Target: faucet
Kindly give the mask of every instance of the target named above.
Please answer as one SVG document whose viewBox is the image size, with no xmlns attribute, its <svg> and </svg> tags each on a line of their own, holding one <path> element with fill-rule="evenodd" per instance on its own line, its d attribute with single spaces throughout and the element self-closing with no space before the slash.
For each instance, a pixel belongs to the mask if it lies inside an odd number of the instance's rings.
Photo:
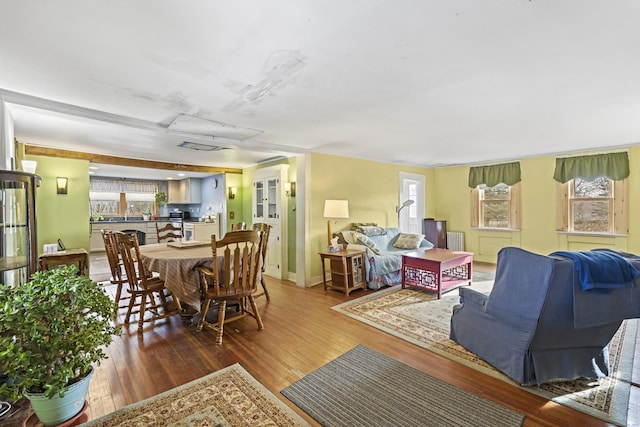
<svg viewBox="0 0 640 427">
<path fill-rule="evenodd" d="M 124 221 L 127 221 L 128 217 L 128 210 L 129 212 L 130 208 L 133 213 L 133 209 L 134 205 L 132 203 L 129 208 L 128 206 L 125 210 L 124 217 Z"/>
</svg>

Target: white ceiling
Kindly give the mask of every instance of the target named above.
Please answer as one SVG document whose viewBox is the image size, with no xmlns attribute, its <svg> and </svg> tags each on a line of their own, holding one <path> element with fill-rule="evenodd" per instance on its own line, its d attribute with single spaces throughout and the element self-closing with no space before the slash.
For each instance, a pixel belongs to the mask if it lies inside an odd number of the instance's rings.
<svg viewBox="0 0 640 427">
<path fill-rule="evenodd" d="M 640 2 L 634 0 L 385 0 L 269 0 L 246 0 L 60 1 L 25 0 L 0 2 L 0 92 L 14 117 L 16 138 L 25 143 L 109 155 L 210 166 L 243 167 L 274 157 L 312 151 L 409 165 L 432 166 L 479 163 L 555 153 L 631 145 L 640 143 Z M 219 151 L 196 151 L 175 147 L 183 141 L 226 147 Z"/>
</svg>

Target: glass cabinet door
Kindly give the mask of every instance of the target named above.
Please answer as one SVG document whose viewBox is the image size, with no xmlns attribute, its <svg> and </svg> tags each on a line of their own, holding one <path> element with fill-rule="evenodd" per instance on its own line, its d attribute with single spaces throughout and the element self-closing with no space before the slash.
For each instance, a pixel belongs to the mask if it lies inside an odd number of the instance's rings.
<svg viewBox="0 0 640 427">
<path fill-rule="evenodd" d="M 255 195 L 254 196 L 254 218 L 259 220 L 264 218 L 264 206 L 265 198 L 264 181 L 261 180 L 254 182 Z"/>
<path fill-rule="evenodd" d="M 0 238 L 0 279 L 1 283 L 14 286 L 26 282 L 37 269 L 37 248 L 35 228 L 35 197 L 34 186 L 39 185 L 40 179 L 37 175 L 14 171 L 0 171 L 0 227 L 2 231 Z"/>
<path fill-rule="evenodd" d="M 268 218 L 279 218 L 278 205 L 278 184 L 279 180 L 276 178 L 268 178 L 267 181 L 267 186 L 268 194 L 267 198 L 268 204 Z"/>
</svg>

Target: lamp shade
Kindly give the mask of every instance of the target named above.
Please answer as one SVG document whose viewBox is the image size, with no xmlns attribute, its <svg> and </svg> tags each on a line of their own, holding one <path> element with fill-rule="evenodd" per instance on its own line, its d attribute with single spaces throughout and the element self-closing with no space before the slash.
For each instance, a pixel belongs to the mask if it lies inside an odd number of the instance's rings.
<svg viewBox="0 0 640 427">
<path fill-rule="evenodd" d="M 349 218 L 348 204 L 348 200 L 325 200 L 324 211 L 323 217 L 328 218 Z"/>
</svg>

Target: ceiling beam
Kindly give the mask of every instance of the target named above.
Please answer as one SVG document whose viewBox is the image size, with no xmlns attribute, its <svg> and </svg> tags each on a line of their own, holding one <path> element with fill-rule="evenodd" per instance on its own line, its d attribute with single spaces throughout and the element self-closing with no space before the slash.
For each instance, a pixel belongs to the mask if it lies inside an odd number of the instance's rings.
<svg viewBox="0 0 640 427">
<path fill-rule="evenodd" d="M 145 160 L 113 156 L 81 152 L 30 145 L 25 145 L 25 154 L 67 158 L 69 159 L 86 160 L 95 163 L 134 167 L 138 168 L 157 169 L 185 172 L 189 172 L 210 173 L 214 174 L 221 173 L 235 173 L 242 174 L 242 169 L 238 168 L 217 167 L 209 166 L 192 165 Z"/>
</svg>

